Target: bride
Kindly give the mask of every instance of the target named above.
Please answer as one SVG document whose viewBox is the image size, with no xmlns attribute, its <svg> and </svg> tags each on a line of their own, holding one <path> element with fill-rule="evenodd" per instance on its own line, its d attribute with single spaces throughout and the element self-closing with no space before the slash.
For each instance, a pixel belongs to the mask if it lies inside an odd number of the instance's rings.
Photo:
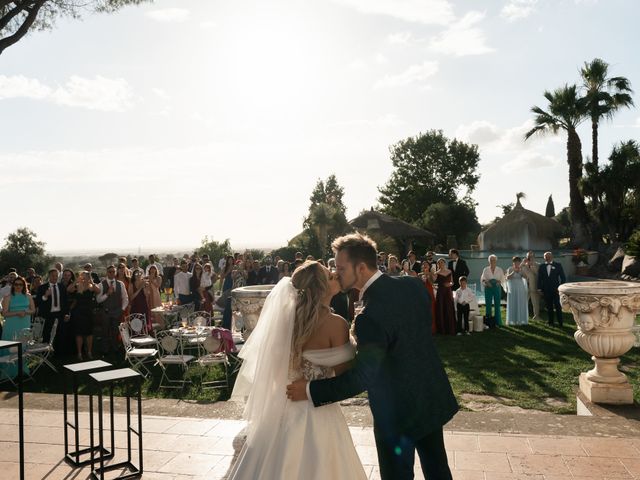
<svg viewBox="0 0 640 480">
<path fill-rule="evenodd" d="M 341 290 L 336 276 L 316 261 L 307 261 L 297 269 L 291 278 L 283 277 L 267 298 L 258 323 L 240 353 L 243 363 L 238 375 L 231 400 L 246 401 L 244 415 L 248 423 L 246 441 L 228 478 L 233 479 L 337 479 L 367 479 L 355 449 L 346 422 L 338 404 L 331 404 L 315 408 L 311 402 L 291 402 L 285 395 L 287 383 L 302 377 L 310 380 L 331 377 L 344 371 L 355 354 L 355 348 L 350 341 L 347 323 L 343 318 L 332 313 L 329 306 L 331 298 Z"/>
</svg>

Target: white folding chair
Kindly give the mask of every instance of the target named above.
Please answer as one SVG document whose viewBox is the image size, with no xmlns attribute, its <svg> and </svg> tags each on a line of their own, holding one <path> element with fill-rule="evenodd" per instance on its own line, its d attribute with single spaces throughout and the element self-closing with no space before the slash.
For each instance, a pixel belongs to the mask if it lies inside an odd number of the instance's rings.
<svg viewBox="0 0 640 480">
<path fill-rule="evenodd" d="M 125 319 L 125 323 L 128 327 L 130 331 L 130 341 L 133 346 L 142 348 L 149 347 L 156 347 L 157 343 L 157 340 L 154 336 L 150 335 L 147 328 L 146 315 L 137 313 L 128 315 Z"/>
<path fill-rule="evenodd" d="M 32 333 L 33 341 L 41 344 L 44 330 L 45 320 L 43 317 L 34 317 L 32 320 Z"/>
<path fill-rule="evenodd" d="M 222 365 L 224 370 L 224 380 L 201 381 L 201 388 L 206 389 L 229 388 L 229 360 L 224 350 L 221 339 L 216 338 L 209 334 L 199 345 L 200 351 L 199 357 L 196 361 L 200 366 L 207 367 L 214 367 L 218 365 Z"/>
<path fill-rule="evenodd" d="M 58 324 L 57 318 L 53 323 L 51 331 L 50 340 L 47 344 L 41 341 L 35 341 L 28 343 L 25 351 L 25 355 L 29 368 L 28 374 L 31 379 L 43 364 L 49 367 L 54 373 L 59 373 L 55 366 L 49 361 L 49 357 L 54 353 L 54 341 L 56 336 Z"/>
<path fill-rule="evenodd" d="M 131 342 L 129 327 L 123 323 L 118 327 L 125 350 L 125 359 L 128 361 L 132 368 L 142 374 L 145 378 L 149 376 L 151 372 L 144 364 L 154 360 L 158 352 L 157 348 L 143 348 L 135 347 Z"/>
<path fill-rule="evenodd" d="M 186 318 L 187 323 L 189 326 L 193 326 L 197 327 L 209 326 L 211 325 L 211 314 L 205 311 L 197 311 L 189 314 Z"/>
<path fill-rule="evenodd" d="M 156 361 L 156 365 L 159 365 L 162 370 L 162 375 L 159 388 L 183 388 L 187 382 L 185 376 L 191 362 L 196 359 L 194 355 L 184 355 L 182 342 L 180 338 L 176 338 L 170 331 L 163 331 L 158 333 L 158 344 L 160 352 L 158 359 Z M 178 366 L 182 375 L 181 379 L 175 378 L 171 378 L 168 374 L 168 369 L 171 365 Z"/>
<path fill-rule="evenodd" d="M 10 351 L 9 353 L 5 353 L 0 356 L 0 384 L 7 381 L 11 383 L 15 388 L 17 385 L 13 378 L 6 373 L 3 367 L 11 365 L 17 365 L 18 360 L 18 356 L 17 352 Z"/>
</svg>

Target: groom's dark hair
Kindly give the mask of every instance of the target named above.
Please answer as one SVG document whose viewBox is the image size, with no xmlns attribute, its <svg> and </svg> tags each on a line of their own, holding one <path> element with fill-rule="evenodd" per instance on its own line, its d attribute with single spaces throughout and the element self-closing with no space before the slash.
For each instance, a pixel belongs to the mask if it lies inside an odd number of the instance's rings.
<svg viewBox="0 0 640 480">
<path fill-rule="evenodd" d="M 357 233 L 341 236 L 332 242 L 332 249 L 336 254 L 341 251 L 345 251 L 353 265 L 363 262 L 370 270 L 377 270 L 377 245 L 370 237 Z"/>
</svg>

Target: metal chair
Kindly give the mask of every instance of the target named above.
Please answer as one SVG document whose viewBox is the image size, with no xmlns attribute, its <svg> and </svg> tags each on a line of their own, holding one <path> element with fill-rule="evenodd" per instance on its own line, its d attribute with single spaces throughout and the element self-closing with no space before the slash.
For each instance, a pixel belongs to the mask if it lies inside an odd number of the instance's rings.
<svg viewBox="0 0 640 480">
<path fill-rule="evenodd" d="M 229 360 L 223 346 L 223 341 L 209 334 L 199 345 L 199 357 L 196 361 L 197 364 L 204 367 L 214 367 L 218 365 L 223 365 L 225 375 L 224 380 L 215 380 L 205 382 L 201 381 L 201 388 L 206 389 L 229 388 Z"/>
<path fill-rule="evenodd" d="M 119 329 L 123 344 L 125 348 L 125 359 L 128 361 L 132 368 L 142 374 L 146 378 L 151 374 L 150 370 L 145 366 L 145 363 L 153 361 L 158 353 L 157 348 L 140 348 L 133 345 L 131 341 L 129 327 L 123 323 L 119 325 Z"/>
<path fill-rule="evenodd" d="M 29 366 L 29 371 L 28 375 L 31 379 L 43 364 L 51 369 L 54 373 L 59 373 L 55 366 L 49 361 L 49 357 L 54 353 L 54 341 L 56 336 L 58 324 L 57 318 L 52 325 L 50 340 L 48 343 L 33 341 L 26 344 L 25 355 L 26 362 Z"/>
<path fill-rule="evenodd" d="M 190 326 L 211 326 L 211 314 L 205 311 L 197 311 L 189 314 L 186 318 L 187 324 Z"/>
<path fill-rule="evenodd" d="M 9 381 L 14 387 L 18 387 L 16 382 L 11 376 L 7 375 L 2 366 L 7 365 L 17 365 L 18 360 L 18 356 L 17 352 L 10 351 L 10 353 L 5 355 L 0 356 L 0 384 L 4 382 Z"/>
<path fill-rule="evenodd" d="M 44 330 L 45 320 L 43 317 L 34 317 L 32 320 L 32 333 L 33 341 L 37 343 L 42 343 L 43 334 Z"/>
<path fill-rule="evenodd" d="M 158 344 L 160 353 L 155 365 L 159 365 L 162 370 L 162 375 L 159 388 L 183 388 L 187 382 L 184 377 L 188 369 L 191 362 L 196 359 L 194 355 L 184 355 L 182 340 L 172 335 L 170 331 L 163 331 L 158 333 Z M 170 378 L 168 374 L 168 367 L 172 365 L 179 366 L 182 373 L 182 379 Z M 165 385 L 165 380 L 169 384 Z"/>
<path fill-rule="evenodd" d="M 127 316 L 124 323 L 127 325 L 130 331 L 130 341 L 133 346 L 142 348 L 147 347 L 156 347 L 157 343 L 157 339 L 153 336 L 149 334 L 147 327 L 146 316 L 145 314 L 135 313 Z"/>
</svg>

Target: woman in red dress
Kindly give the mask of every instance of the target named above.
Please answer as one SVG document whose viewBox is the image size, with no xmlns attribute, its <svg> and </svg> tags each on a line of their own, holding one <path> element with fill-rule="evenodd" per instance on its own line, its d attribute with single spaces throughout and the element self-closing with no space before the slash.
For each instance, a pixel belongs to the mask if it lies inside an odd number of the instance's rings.
<svg viewBox="0 0 640 480">
<path fill-rule="evenodd" d="M 430 266 L 428 262 L 422 262 L 422 273 L 421 277 L 429 295 L 431 300 L 431 331 L 432 335 L 436 333 L 436 300 L 432 280 Z"/>
<path fill-rule="evenodd" d="M 437 333 L 456 335 L 455 316 L 452 288 L 453 283 L 452 278 L 452 272 L 447 268 L 446 261 L 441 257 L 437 262 L 437 271 L 431 276 L 437 286 L 436 303 L 436 317 Z"/>
</svg>

